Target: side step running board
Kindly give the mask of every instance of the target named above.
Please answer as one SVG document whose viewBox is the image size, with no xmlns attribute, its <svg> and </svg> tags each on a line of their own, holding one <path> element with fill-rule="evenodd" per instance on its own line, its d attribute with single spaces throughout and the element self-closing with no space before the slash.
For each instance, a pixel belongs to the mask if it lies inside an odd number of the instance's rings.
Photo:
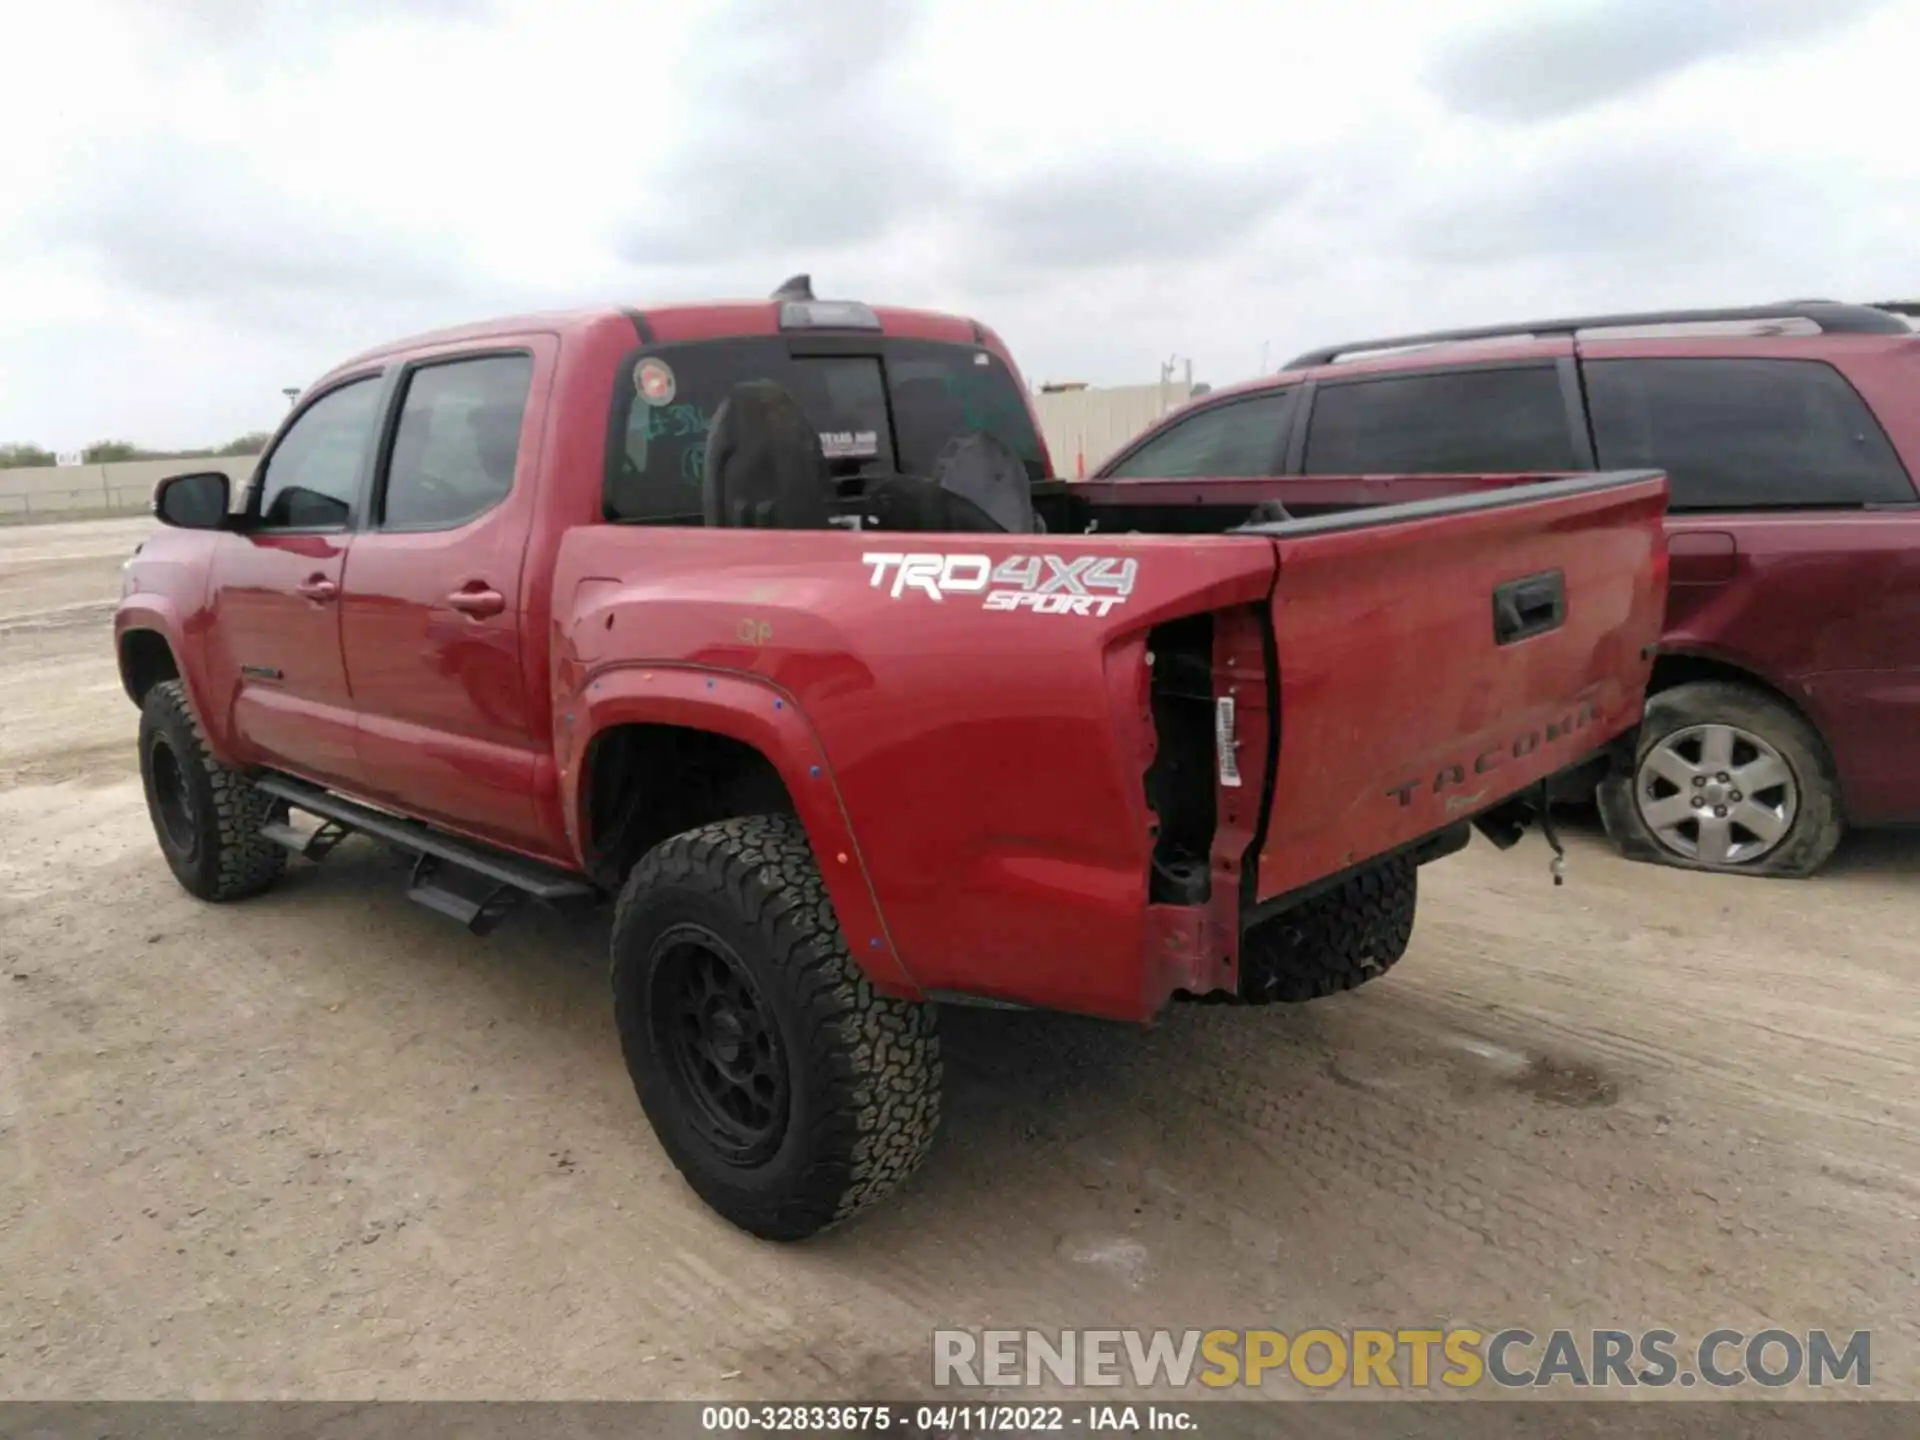
<svg viewBox="0 0 1920 1440">
<path fill-rule="evenodd" d="M 308 835 L 280 820 L 262 826 L 262 836 L 316 862 L 326 856 L 348 833 L 361 833 L 415 856 L 408 898 L 459 921 L 474 933 L 482 935 L 526 898 L 552 904 L 593 899 L 597 892 L 589 882 L 568 872 L 440 832 L 420 822 L 396 817 L 287 776 L 267 774 L 254 781 L 258 790 L 321 819 L 322 825 Z"/>
</svg>

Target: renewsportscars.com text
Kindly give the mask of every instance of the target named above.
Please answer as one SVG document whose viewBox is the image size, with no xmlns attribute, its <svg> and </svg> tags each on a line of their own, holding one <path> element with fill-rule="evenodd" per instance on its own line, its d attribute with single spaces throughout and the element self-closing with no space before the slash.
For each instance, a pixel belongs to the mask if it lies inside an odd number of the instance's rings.
<svg viewBox="0 0 1920 1440">
<path fill-rule="evenodd" d="M 1314 1388 L 1602 1388 L 1868 1386 L 1872 1383 L 1871 1332 L 1715 1330 L 1689 1343 L 1670 1330 L 1556 1329 L 1540 1333 L 1517 1327 L 1488 1333 L 1470 1329 L 1232 1330 L 940 1330 L 933 1334 L 933 1382 L 939 1387 L 1093 1386 L 1255 1388 L 1277 1380 Z"/>
</svg>

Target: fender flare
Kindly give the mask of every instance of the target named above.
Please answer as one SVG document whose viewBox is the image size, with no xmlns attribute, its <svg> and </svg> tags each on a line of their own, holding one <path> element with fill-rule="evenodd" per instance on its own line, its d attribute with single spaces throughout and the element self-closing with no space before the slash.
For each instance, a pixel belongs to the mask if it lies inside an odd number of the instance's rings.
<svg viewBox="0 0 1920 1440">
<path fill-rule="evenodd" d="M 898 998 L 922 999 L 925 995 L 897 953 L 833 771 L 817 733 L 792 695 L 763 677 L 683 663 L 623 663 L 593 671 L 571 700 L 560 704 L 555 729 L 560 791 L 569 843 L 583 862 L 589 850 L 583 824 L 586 759 L 593 740 L 611 727 L 626 724 L 670 725 L 718 734 L 753 748 L 772 764 L 792 798 L 851 953 L 877 990 Z"/>
<path fill-rule="evenodd" d="M 123 598 L 114 615 L 114 644 L 116 665 L 125 694 L 137 704 L 126 669 L 126 642 L 130 635 L 141 632 L 155 634 L 167 645 L 177 673 L 184 686 L 210 753 L 223 764 L 237 764 L 227 740 L 229 729 L 225 712 L 210 704 L 204 667 L 185 638 L 185 630 L 172 603 L 162 595 L 135 592 Z"/>
</svg>

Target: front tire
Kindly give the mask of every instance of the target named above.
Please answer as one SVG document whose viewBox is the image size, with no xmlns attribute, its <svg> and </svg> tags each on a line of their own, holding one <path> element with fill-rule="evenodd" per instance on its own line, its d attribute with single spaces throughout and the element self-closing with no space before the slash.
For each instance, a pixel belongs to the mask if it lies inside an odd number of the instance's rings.
<svg viewBox="0 0 1920 1440">
<path fill-rule="evenodd" d="M 765 815 L 710 824 L 665 841 L 639 861 L 621 893 L 612 935 L 612 981 L 622 1050 L 642 1106 L 669 1157 L 701 1199 L 734 1225 L 766 1239 L 799 1240 L 850 1217 L 892 1192 L 916 1170 L 930 1150 L 939 1119 L 941 1063 L 932 1007 L 884 997 L 874 990 L 848 950 L 801 826 L 789 815 Z"/>
<path fill-rule="evenodd" d="M 1626 857 L 1724 873 L 1793 877 L 1811 876 L 1827 861 L 1845 833 L 1838 778 L 1828 752 L 1814 728 L 1787 704 L 1753 687 L 1721 680 L 1677 685 L 1650 697 L 1637 739 L 1631 773 L 1616 769 L 1600 787 L 1601 813 L 1610 837 Z"/>
<path fill-rule="evenodd" d="M 1417 864 L 1403 856 L 1378 861 L 1331 889 L 1252 927 L 1243 938 L 1241 996 L 1250 1003 L 1299 1003 L 1353 989 L 1384 974 L 1403 957 L 1411 941 L 1417 904 Z"/>
<path fill-rule="evenodd" d="M 171 680 L 154 685 L 143 701 L 139 738 L 140 766 L 150 815 L 162 853 L 181 886 L 203 901 L 228 902 L 251 897 L 269 888 L 284 871 L 289 852 L 260 835 L 261 826 L 276 815 L 276 802 L 257 791 L 243 773 L 222 764 L 209 751 L 181 681 Z"/>
</svg>

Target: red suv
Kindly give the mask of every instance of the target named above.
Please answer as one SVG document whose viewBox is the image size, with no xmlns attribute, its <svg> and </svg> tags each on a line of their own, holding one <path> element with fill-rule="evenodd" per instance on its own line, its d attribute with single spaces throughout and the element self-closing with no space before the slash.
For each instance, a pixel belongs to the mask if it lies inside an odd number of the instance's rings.
<svg viewBox="0 0 1920 1440">
<path fill-rule="evenodd" d="M 1885 307 L 1799 301 L 1764 307 L 1588 317 L 1416 335 L 1325 348 L 1300 356 L 1278 374 L 1209 395 L 1152 428 L 1098 470 L 1095 480 L 1288 476 L 1284 505 L 1295 516 L 1423 495 L 1411 472 L 1449 475 L 1658 467 L 1670 475 L 1670 595 L 1665 630 L 1638 742 L 1589 768 L 1609 832 L 1626 855 L 1696 868 L 1776 875 L 1810 875 L 1828 858 L 1846 828 L 1920 822 L 1920 439 L 1920 337 Z"/>
</svg>

